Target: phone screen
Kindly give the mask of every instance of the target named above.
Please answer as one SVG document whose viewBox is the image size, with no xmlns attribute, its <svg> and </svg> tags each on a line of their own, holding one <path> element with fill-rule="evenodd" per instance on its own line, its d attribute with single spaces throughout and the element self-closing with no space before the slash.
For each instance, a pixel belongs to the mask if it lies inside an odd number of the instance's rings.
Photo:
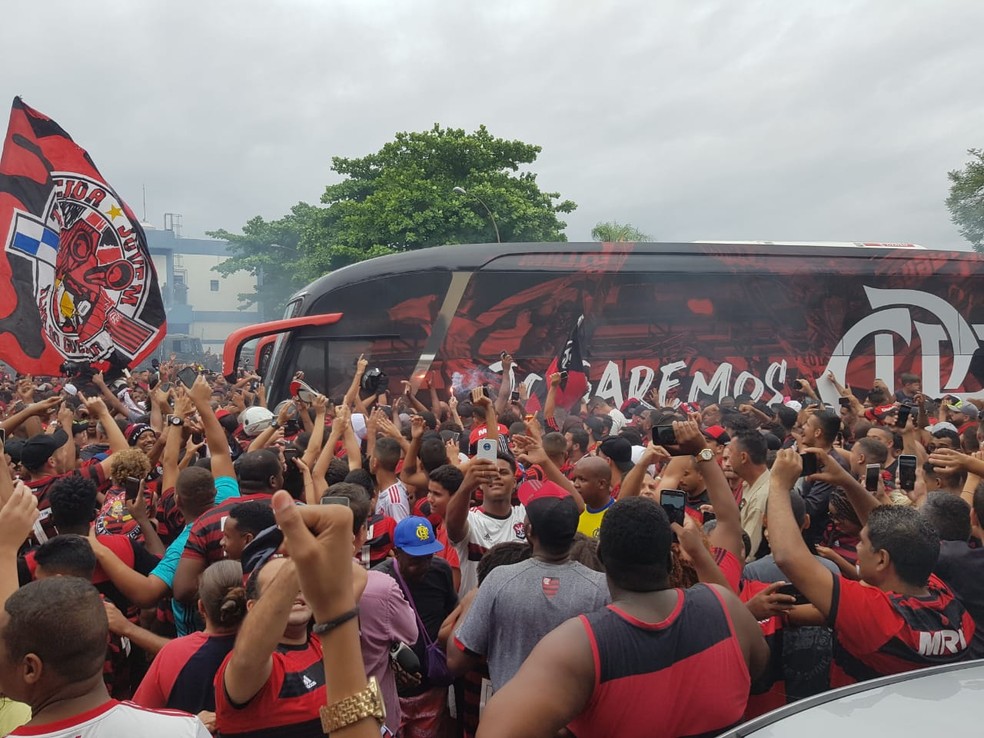
<svg viewBox="0 0 984 738">
<path fill-rule="evenodd" d="M 673 446 L 677 444 L 677 440 L 672 425 L 659 425 L 653 427 L 652 435 L 654 444 L 662 446 Z"/>
<path fill-rule="evenodd" d="M 901 405 L 899 408 L 896 420 L 896 427 L 903 428 L 905 427 L 910 416 L 912 408 L 912 405 Z"/>
<path fill-rule="evenodd" d="M 342 505 L 346 507 L 351 507 L 351 502 L 349 498 L 344 496 L 324 496 L 321 500 L 321 504 L 326 505 Z"/>
<path fill-rule="evenodd" d="M 812 452 L 802 453 L 801 456 L 803 467 L 802 476 L 809 476 L 818 472 L 818 463 L 816 454 Z"/>
<path fill-rule="evenodd" d="M 660 504 L 666 513 L 671 523 L 675 523 L 683 525 L 685 512 L 686 494 L 681 490 L 663 490 L 660 494 Z"/>
<path fill-rule="evenodd" d="M 849 407 L 851 406 L 851 402 L 850 398 L 844 397 L 840 397 L 839 400 L 839 404 L 843 407 Z"/>
<path fill-rule="evenodd" d="M 901 455 L 898 457 L 899 463 L 898 467 L 899 479 L 899 485 L 903 490 L 908 491 L 914 490 L 916 479 L 916 474 L 917 458 L 913 455 Z"/>
<path fill-rule="evenodd" d="M 880 465 L 876 464 L 870 464 L 866 466 L 865 479 L 865 488 L 870 492 L 875 492 L 878 488 L 878 484 L 881 473 Z"/>
<path fill-rule="evenodd" d="M 511 393 L 510 398 L 511 396 L 511 401 L 515 402 L 519 402 L 520 400 L 520 393 L 517 391 L 515 391 Z"/>
<path fill-rule="evenodd" d="M 786 584 L 776 590 L 778 594 L 793 596 L 796 599 L 794 604 L 798 605 L 809 604 L 809 602 L 805 596 L 792 584 Z"/>
<path fill-rule="evenodd" d="M 139 493 L 140 481 L 137 477 L 127 476 L 124 482 L 125 499 L 131 501 L 136 500 Z"/>
<path fill-rule="evenodd" d="M 177 373 L 178 381 L 184 386 L 189 389 L 192 387 L 198 376 L 198 372 L 192 367 L 186 367 Z"/>
</svg>

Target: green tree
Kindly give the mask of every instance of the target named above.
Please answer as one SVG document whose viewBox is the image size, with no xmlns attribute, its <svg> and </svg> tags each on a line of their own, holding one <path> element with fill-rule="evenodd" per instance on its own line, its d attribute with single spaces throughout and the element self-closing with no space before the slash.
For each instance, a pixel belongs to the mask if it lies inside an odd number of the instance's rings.
<svg viewBox="0 0 984 738">
<path fill-rule="evenodd" d="M 969 149 L 968 153 L 971 157 L 962 170 L 952 170 L 947 174 L 951 184 L 946 204 L 951 214 L 951 219 L 958 227 L 962 236 L 968 240 L 977 252 L 984 252 L 984 149 Z"/>
<path fill-rule="evenodd" d="M 608 222 L 599 222 L 592 230 L 591 234 L 593 239 L 600 242 L 647 242 L 652 241 L 652 237 L 629 224 L 621 224 L 614 221 Z"/>
<path fill-rule="evenodd" d="M 271 222 L 255 216 L 243 227 L 241 236 L 221 229 L 207 235 L 228 241 L 231 256 L 215 269 L 225 276 L 244 269 L 257 277 L 258 290 L 238 295 L 243 309 L 258 302 L 266 319 L 278 315 L 290 294 L 317 277 L 344 266 L 378 256 L 446 244 L 495 242 L 497 228 L 503 242 L 567 241 L 558 214 L 572 212 L 577 205 L 555 193 L 541 192 L 536 182 L 536 175 L 522 168 L 535 162 L 541 147 L 493 137 L 483 125 L 472 134 L 460 129 L 443 129 L 437 124 L 429 131 L 398 134 L 378 152 L 359 158 L 333 157 L 332 169 L 345 179 L 326 188 L 321 207 L 298 202 L 287 216 Z"/>
<path fill-rule="evenodd" d="M 397 133 L 395 140 L 387 143 L 377 152 L 360 158 L 333 157 L 332 169 L 346 178 L 341 182 L 328 186 L 321 200 L 325 204 L 304 233 L 303 246 L 311 265 L 324 272 L 377 255 L 414 250 L 443 244 L 495 242 L 494 224 L 484 206 L 488 206 L 503 241 L 566 241 L 559 213 L 571 213 L 577 206 L 570 200 L 559 201 L 560 194 L 540 191 L 534 173 L 520 169 L 534 162 L 542 147 L 493 137 L 483 125 L 473 133 L 435 125 L 430 131 Z M 454 192 L 455 187 L 465 189 L 465 195 Z"/>
<path fill-rule="evenodd" d="M 208 236 L 227 241 L 230 257 L 212 269 L 225 276 L 245 270 L 257 278 L 255 291 L 238 294 L 241 310 L 259 303 L 261 318 L 268 319 L 279 316 L 288 297 L 311 280 L 311 272 L 307 270 L 300 243 L 305 223 L 311 219 L 316 208 L 305 203 L 297 203 L 286 217 L 267 222 L 259 216 L 250 219 L 242 229 L 241 235 L 222 230 L 207 232 Z"/>
</svg>

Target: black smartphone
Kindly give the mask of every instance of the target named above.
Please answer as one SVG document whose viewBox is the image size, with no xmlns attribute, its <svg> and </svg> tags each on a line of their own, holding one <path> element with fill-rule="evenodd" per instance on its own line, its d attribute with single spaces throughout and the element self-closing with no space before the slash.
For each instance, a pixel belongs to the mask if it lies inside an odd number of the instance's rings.
<svg viewBox="0 0 984 738">
<path fill-rule="evenodd" d="M 819 471 L 817 457 L 815 453 L 811 452 L 801 454 L 801 456 L 803 467 L 802 476 L 806 477 L 815 474 Z"/>
<path fill-rule="evenodd" d="M 654 444 L 662 446 L 676 446 L 677 440 L 672 425 L 658 425 L 653 427 L 652 432 L 652 436 Z"/>
<path fill-rule="evenodd" d="M 136 500 L 139 494 L 140 484 L 140 479 L 131 476 L 127 476 L 124 482 L 125 500 L 132 501 Z"/>
<path fill-rule="evenodd" d="M 520 394 L 518 391 L 515 391 L 511 392 L 510 398 L 512 402 L 519 402 L 520 400 Z"/>
<path fill-rule="evenodd" d="M 850 407 L 852 404 L 850 398 L 841 396 L 838 401 L 839 401 L 840 406 L 845 407 Z"/>
<path fill-rule="evenodd" d="M 326 505 L 335 504 L 350 507 L 351 503 L 350 498 L 343 496 L 333 496 L 327 495 L 321 498 L 321 504 Z"/>
<path fill-rule="evenodd" d="M 568 372 L 566 371 L 562 371 L 561 370 L 560 375 L 561 380 L 566 380 L 568 377 Z"/>
<path fill-rule="evenodd" d="M 787 584 L 775 590 L 779 594 L 793 596 L 795 600 L 794 604 L 799 605 L 809 604 L 809 602 L 805 596 L 792 584 Z"/>
<path fill-rule="evenodd" d="M 289 469 L 294 466 L 292 462 L 300 456 L 299 450 L 295 448 L 286 448 L 282 451 L 286 462 Z"/>
<path fill-rule="evenodd" d="M 663 490 L 660 494 L 660 504 L 666 513 L 671 523 L 676 523 L 683 526 L 684 521 L 686 498 L 686 494 L 681 490 Z"/>
<path fill-rule="evenodd" d="M 912 405 L 904 404 L 899 407 L 896 422 L 896 427 L 903 428 L 905 427 L 912 411 Z"/>
<path fill-rule="evenodd" d="M 916 479 L 917 456 L 913 455 L 900 455 L 898 458 L 898 463 L 899 485 L 902 490 L 906 491 L 910 491 L 914 490 Z"/>
<path fill-rule="evenodd" d="M 878 488 L 878 484 L 881 473 L 881 468 L 879 464 L 869 464 L 866 466 L 865 477 L 865 487 L 868 492 L 876 492 Z"/>
<path fill-rule="evenodd" d="M 189 389 L 192 387 L 198 376 L 198 371 L 193 367 L 186 367 L 177 372 L 177 379 L 183 386 Z"/>
</svg>

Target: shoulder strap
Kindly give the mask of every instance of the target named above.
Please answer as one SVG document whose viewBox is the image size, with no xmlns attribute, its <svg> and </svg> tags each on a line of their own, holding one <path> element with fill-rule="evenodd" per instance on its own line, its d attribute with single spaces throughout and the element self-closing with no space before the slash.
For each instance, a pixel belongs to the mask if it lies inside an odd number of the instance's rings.
<svg viewBox="0 0 984 738">
<path fill-rule="evenodd" d="M 429 635 L 416 607 L 413 597 L 399 569 L 398 561 L 394 557 L 393 562 L 393 568 L 396 575 L 396 580 L 408 601 L 413 611 L 416 618 L 420 635 L 424 639 L 425 646 L 429 647 L 433 642 Z"/>
</svg>

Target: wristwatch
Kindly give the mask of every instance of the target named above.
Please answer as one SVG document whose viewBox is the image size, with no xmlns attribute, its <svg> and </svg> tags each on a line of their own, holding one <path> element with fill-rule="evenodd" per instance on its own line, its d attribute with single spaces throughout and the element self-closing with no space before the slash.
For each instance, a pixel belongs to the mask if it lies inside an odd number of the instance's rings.
<svg viewBox="0 0 984 738">
<path fill-rule="evenodd" d="M 181 417 L 177 416 L 172 416 L 169 420 L 169 424 L 173 426 L 184 426 L 184 421 Z"/>
<path fill-rule="evenodd" d="M 270 426 L 272 429 L 276 430 L 280 428 L 281 426 L 279 422 L 275 421 L 273 421 Z"/>
<path fill-rule="evenodd" d="M 386 715 L 385 705 L 382 696 L 376 677 L 370 677 L 367 686 L 356 694 L 334 703 L 320 708 L 320 715 L 323 731 L 328 734 L 349 726 L 366 718 L 373 717 L 380 727 L 384 724 Z"/>
<path fill-rule="evenodd" d="M 703 448 L 699 453 L 695 455 L 695 460 L 698 462 L 706 462 L 714 460 L 714 452 L 708 448 Z"/>
</svg>

